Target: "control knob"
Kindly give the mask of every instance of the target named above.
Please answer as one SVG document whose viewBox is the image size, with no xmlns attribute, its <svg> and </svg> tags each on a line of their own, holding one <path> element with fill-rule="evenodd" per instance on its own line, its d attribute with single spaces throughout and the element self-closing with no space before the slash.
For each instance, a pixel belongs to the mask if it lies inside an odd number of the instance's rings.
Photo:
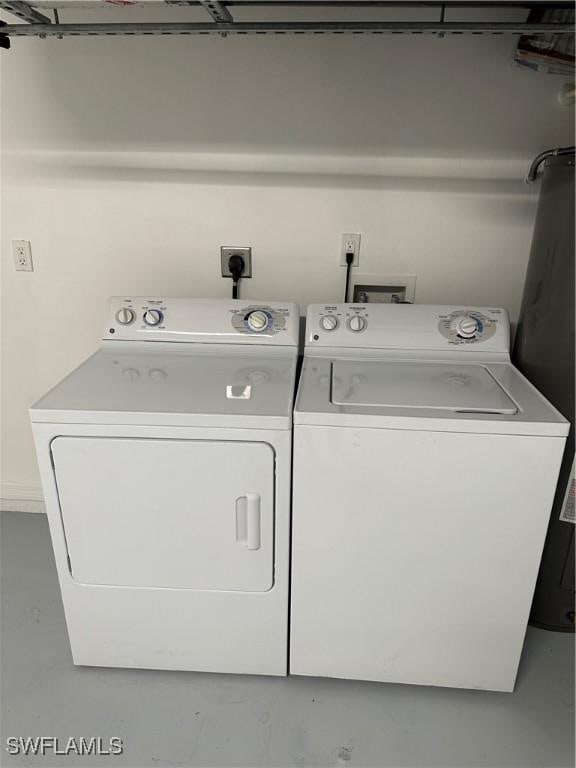
<svg viewBox="0 0 576 768">
<path fill-rule="evenodd" d="M 267 313 L 261 310 L 255 310 L 248 315 L 247 320 L 248 327 L 255 332 L 261 332 L 266 330 L 269 321 L 269 317 Z"/>
<path fill-rule="evenodd" d="M 459 336 L 466 339 L 470 339 L 474 337 L 478 330 L 479 324 L 477 319 L 469 315 L 467 315 L 459 319 L 456 324 L 456 331 Z"/>
<path fill-rule="evenodd" d="M 338 328 L 339 323 L 338 318 L 334 315 L 326 315 L 320 318 L 320 324 L 323 330 L 328 331 L 332 331 Z"/>
<path fill-rule="evenodd" d="M 360 315 L 353 315 L 348 322 L 348 327 L 350 331 L 355 332 L 359 332 L 364 330 L 366 326 L 366 322 L 365 318 Z"/>
<path fill-rule="evenodd" d="M 135 317 L 135 312 L 131 308 L 123 307 L 117 311 L 115 316 L 117 322 L 121 325 L 129 325 L 134 321 Z"/>
<path fill-rule="evenodd" d="M 153 327 L 157 326 L 162 323 L 163 319 L 163 314 L 160 310 L 156 309 L 149 309 L 144 312 L 143 319 L 145 324 L 149 326 Z"/>
</svg>

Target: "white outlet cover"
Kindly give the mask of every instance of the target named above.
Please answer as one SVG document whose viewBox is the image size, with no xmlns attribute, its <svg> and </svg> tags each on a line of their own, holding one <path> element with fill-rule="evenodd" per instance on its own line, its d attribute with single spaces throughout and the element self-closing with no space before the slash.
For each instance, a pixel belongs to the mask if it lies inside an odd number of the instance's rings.
<svg viewBox="0 0 576 768">
<path fill-rule="evenodd" d="M 405 299 L 406 302 L 414 303 L 415 299 L 416 275 L 396 274 L 377 274 L 357 273 L 354 269 L 351 273 L 350 282 L 349 296 L 354 296 L 354 289 L 356 285 L 381 287 L 384 286 L 405 286 Z"/>
<path fill-rule="evenodd" d="M 351 252 L 354 254 L 352 264 L 356 268 L 359 264 L 359 258 L 361 239 L 361 233 L 346 233 L 341 235 L 341 241 L 339 261 L 340 266 L 347 266 L 346 257 L 346 253 Z M 350 246 L 350 252 L 348 249 Z"/>
<path fill-rule="evenodd" d="M 12 240 L 12 248 L 15 267 L 16 271 L 25 271 L 30 272 L 34 271 L 30 241 L 24 240 Z"/>
</svg>

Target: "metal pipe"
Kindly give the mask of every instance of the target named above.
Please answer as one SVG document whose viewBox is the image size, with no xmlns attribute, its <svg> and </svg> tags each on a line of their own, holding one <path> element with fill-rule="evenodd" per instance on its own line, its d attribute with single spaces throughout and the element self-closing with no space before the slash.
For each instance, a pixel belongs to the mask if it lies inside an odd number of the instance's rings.
<svg viewBox="0 0 576 768">
<path fill-rule="evenodd" d="M 548 158 L 562 155 L 573 154 L 576 152 L 576 146 L 570 146 L 566 147 L 558 148 L 544 151 L 538 155 L 536 157 L 532 162 L 524 181 L 528 184 L 534 182 L 537 176 L 540 165 Z"/>
<path fill-rule="evenodd" d="M 515 22 L 324 22 L 247 22 L 225 23 L 154 23 L 89 23 L 10 25 L 3 27 L 2 34 L 10 36 L 91 36 L 108 35 L 112 36 L 127 35 L 219 35 L 223 33 L 235 35 L 270 34 L 278 35 L 289 34 L 427 34 L 499 34 L 532 35 L 553 33 L 558 34 L 572 34 L 574 26 L 570 23 Z"/>
</svg>

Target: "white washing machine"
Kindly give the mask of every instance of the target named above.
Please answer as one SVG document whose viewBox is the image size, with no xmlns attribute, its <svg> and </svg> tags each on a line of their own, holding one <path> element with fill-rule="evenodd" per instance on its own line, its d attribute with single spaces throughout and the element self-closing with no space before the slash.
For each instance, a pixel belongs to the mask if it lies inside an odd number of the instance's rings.
<svg viewBox="0 0 576 768">
<path fill-rule="evenodd" d="M 294 674 L 513 691 L 568 423 L 509 362 L 509 319 L 503 309 L 405 305 L 337 305 L 308 307 L 305 358 L 294 415 L 293 513 L 290 671 Z"/>
<path fill-rule="evenodd" d="M 128 298 L 112 299 L 101 348 L 31 408 L 31 417 L 73 657 L 75 664 L 279 675 L 287 674 L 290 489 L 293 397 L 296 373 L 299 315 L 296 304 L 263 304 L 246 301 Z"/>
</svg>

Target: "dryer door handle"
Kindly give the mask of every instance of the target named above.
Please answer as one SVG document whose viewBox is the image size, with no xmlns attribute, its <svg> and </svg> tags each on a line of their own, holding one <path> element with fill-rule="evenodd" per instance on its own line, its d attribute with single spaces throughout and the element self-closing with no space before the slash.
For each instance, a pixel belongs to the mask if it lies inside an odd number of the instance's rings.
<svg viewBox="0 0 576 768">
<path fill-rule="evenodd" d="M 236 541 L 244 545 L 250 550 L 256 550 L 260 549 L 261 543 L 261 524 L 260 501 L 260 494 L 249 492 L 245 495 L 236 499 Z"/>
</svg>

